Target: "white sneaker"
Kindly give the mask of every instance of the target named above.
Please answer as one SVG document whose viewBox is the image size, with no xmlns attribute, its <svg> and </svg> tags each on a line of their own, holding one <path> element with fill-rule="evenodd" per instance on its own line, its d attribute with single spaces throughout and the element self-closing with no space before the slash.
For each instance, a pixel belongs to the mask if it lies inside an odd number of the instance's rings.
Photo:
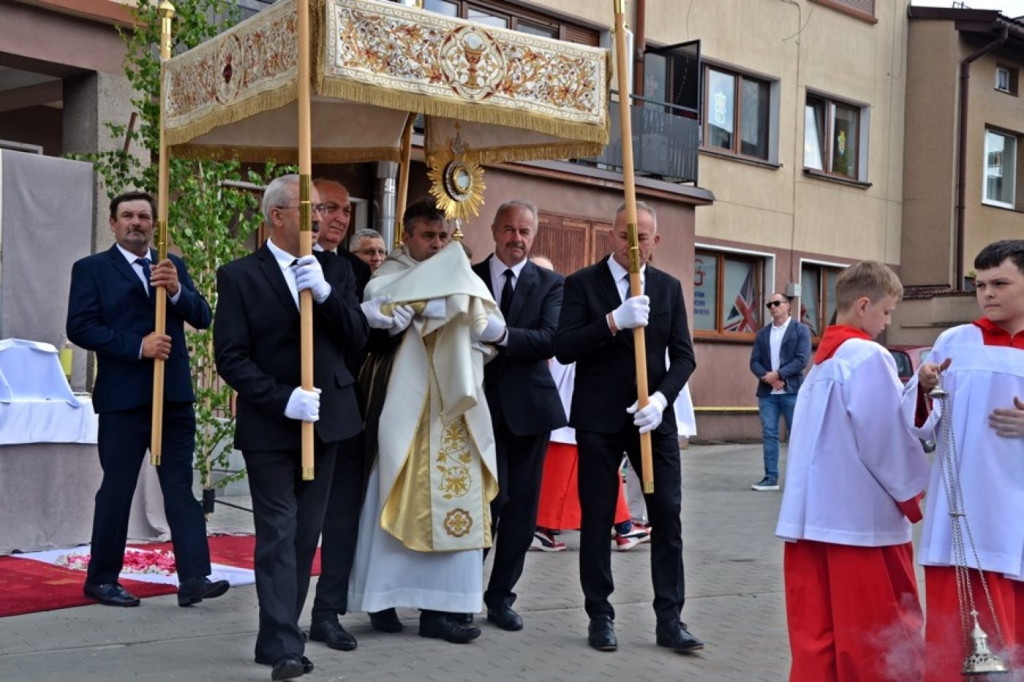
<svg viewBox="0 0 1024 682">
<path fill-rule="evenodd" d="M 777 482 L 767 478 L 764 478 L 759 482 L 751 486 L 752 490 L 759 491 L 779 491 L 780 487 Z"/>
</svg>

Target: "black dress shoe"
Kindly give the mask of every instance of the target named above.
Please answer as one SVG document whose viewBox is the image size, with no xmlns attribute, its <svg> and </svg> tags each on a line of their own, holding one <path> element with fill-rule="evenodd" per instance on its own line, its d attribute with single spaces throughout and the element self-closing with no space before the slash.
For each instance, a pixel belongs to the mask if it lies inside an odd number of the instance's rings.
<svg viewBox="0 0 1024 682">
<path fill-rule="evenodd" d="M 521 630 L 523 627 L 523 618 L 507 604 L 502 604 L 493 608 L 488 608 L 487 613 L 487 620 L 504 630 L 511 631 Z"/>
<path fill-rule="evenodd" d="M 305 663 L 302 656 L 298 654 L 285 654 L 279 658 L 274 662 L 271 674 L 271 680 L 275 681 L 295 679 L 305 674 Z"/>
<path fill-rule="evenodd" d="M 656 639 L 658 646 L 671 648 L 680 653 L 687 653 L 702 650 L 705 643 L 690 633 L 684 623 L 674 620 L 672 621 L 662 621 L 657 624 L 656 631 Z"/>
<path fill-rule="evenodd" d="M 186 580 L 179 587 L 177 598 L 179 606 L 186 607 L 200 602 L 204 600 L 219 597 L 226 593 L 231 584 L 226 580 L 211 581 L 205 577 Z"/>
<path fill-rule="evenodd" d="M 369 613 L 371 627 L 376 630 L 387 633 L 396 633 L 401 632 L 404 628 L 394 608 L 390 608 L 377 612 L 373 612 Z"/>
<path fill-rule="evenodd" d="M 357 648 L 357 641 L 337 620 L 323 620 L 312 623 L 309 632 L 309 640 L 323 642 L 330 648 L 343 651 L 350 651 Z"/>
<path fill-rule="evenodd" d="M 315 666 L 310 659 L 303 655 L 304 656 L 300 656 L 303 668 L 303 673 L 306 674 L 313 672 Z M 273 665 L 275 661 L 260 655 L 261 654 L 256 654 L 254 661 L 258 664 L 265 665 Z"/>
<path fill-rule="evenodd" d="M 421 614 L 420 621 L 419 635 L 422 637 L 442 639 L 449 642 L 458 644 L 467 643 L 477 638 L 481 633 L 480 629 L 474 625 L 469 625 L 456 622 L 452 614 L 435 613 L 431 614 Z"/>
<path fill-rule="evenodd" d="M 617 641 L 612 618 L 608 616 L 598 616 L 591 619 L 588 629 L 588 643 L 593 648 L 600 651 L 613 651 L 617 650 Z"/>
<path fill-rule="evenodd" d="M 100 603 L 108 606 L 129 607 L 134 607 L 140 605 L 140 600 L 117 583 L 111 583 L 96 585 L 86 582 L 83 587 L 83 592 L 85 596 L 96 600 Z"/>
<path fill-rule="evenodd" d="M 474 623 L 474 613 L 453 613 L 449 616 L 452 618 L 458 623 L 469 625 Z"/>
</svg>

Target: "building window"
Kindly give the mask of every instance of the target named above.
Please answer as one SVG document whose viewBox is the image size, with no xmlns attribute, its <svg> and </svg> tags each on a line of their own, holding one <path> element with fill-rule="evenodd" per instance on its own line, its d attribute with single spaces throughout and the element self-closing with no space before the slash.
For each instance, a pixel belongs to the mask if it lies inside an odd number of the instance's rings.
<svg viewBox="0 0 1024 682">
<path fill-rule="evenodd" d="M 813 337 L 819 337 L 827 326 L 834 323 L 836 311 L 835 294 L 835 288 L 836 278 L 841 268 L 833 266 L 827 266 L 809 263 L 803 263 L 801 270 L 800 320 L 809 327 Z"/>
<path fill-rule="evenodd" d="M 835 9 L 859 18 L 875 21 L 875 0 L 811 0 L 815 3 L 831 7 Z"/>
<path fill-rule="evenodd" d="M 694 280 L 694 332 L 705 335 L 737 335 L 752 336 L 762 325 L 762 316 L 764 259 L 736 254 L 697 250 L 695 257 Z"/>
<path fill-rule="evenodd" d="M 1015 136 L 986 129 L 985 142 L 985 173 L 983 202 L 1005 207 L 1013 208 L 1015 200 L 1016 153 L 1017 141 Z"/>
<path fill-rule="evenodd" d="M 714 67 L 706 67 L 705 81 L 707 85 L 704 138 L 705 146 L 728 152 L 768 160 L 769 153 L 771 85 L 768 81 Z"/>
<path fill-rule="evenodd" d="M 550 17 L 521 8 L 497 2 L 472 2 L 468 0 L 423 0 L 422 7 L 427 10 L 448 16 L 467 19 L 478 24 L 499 28 L 506 28 L 538 36 L 564 40 L 594 46 L 599 45 L 599 33 L 592 29 L 559 21 Z"/>
<path fill-rule="evenodd" d="M 867 174 L 863 165 L 860 151 L 862 147 L 862 108 L 855 105 L 808 93 L 805 110 L 805 127 L 804 164 L 805 168 L 855 180 L 863 179 Z"/>
<path fill-rule="evenodd" d="M 995 73 L 995 90 L 1016 96 L 1018 91 L 1018 69 L 1003 65 L 997 65 Z"/>
</svg>

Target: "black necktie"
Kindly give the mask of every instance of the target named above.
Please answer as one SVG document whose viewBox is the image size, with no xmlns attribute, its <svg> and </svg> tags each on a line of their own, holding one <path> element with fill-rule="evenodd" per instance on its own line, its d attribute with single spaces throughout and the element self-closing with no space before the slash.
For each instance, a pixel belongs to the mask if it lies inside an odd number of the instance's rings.
<svg viewBox="0 0 1024 682">
<path fill-rule="evenodd" d="M 512 269 L 505 269 L 504 274 L 505 280 L 501 295 L 500 309 L 504 317 L 508 317 L 514 290 L 512 282 L 513 282 L 514 273 Z"/>
<path fill-rule="evenodd" d="M 141 265 L 146 284 L 145 285 L 146 291 L 151 294 L 151 288 L 150 284 L 151 274 L 151 270 L 150 266 L 151 262 L 149 258 L 137 258 L 134 263 Z"/>
</svg>

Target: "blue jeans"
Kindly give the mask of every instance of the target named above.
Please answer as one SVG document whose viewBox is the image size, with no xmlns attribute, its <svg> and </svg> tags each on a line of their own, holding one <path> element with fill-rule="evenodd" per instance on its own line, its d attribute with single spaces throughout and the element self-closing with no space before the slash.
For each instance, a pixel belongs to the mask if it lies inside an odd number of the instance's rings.
<svg viewBox="0 0 1024 682">
<path fill-rule="evenodd" d="M 772 394 L 758 398 L 758 406 L 762 425 L 764 469 L 766 478 L 773 483 L 777 483 L 779 478 L 778 462 L 779 458 L 779 426 L 780 416 L 785 418 L 788 432 L 792 430 L 792 423 L 797 394 Z"/>
</svg>

